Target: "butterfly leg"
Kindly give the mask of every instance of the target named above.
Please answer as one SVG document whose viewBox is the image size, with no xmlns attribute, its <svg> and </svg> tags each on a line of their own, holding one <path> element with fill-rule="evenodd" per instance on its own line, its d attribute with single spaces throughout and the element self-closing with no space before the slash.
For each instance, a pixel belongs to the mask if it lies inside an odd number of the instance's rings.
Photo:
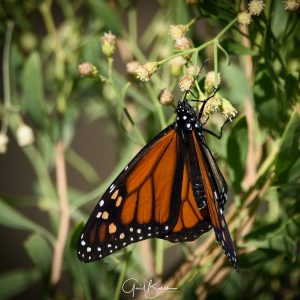
<svg viewBox="0 0 300 300">
<path fill-rule="evenodd" d="M 200 120 L 202 116 L 205 106 L 209 99 L 213 98 L 219 89 L 220 88 L 214 88 L 213 93 L 207 98 L 203 100 L 198 100 L 199 102 L 203 102 L 203 103 L 199 112 L 198 115 L 197 119 Z"/>
<path fill-rule="evenodd" d="M 223 129 L 225 126 L 229 121 L 229 120 L 230 119 L 226 120 L 223 124 L 221 128 L 220 133 L 219 135 L 205 128 L 203 128 L 203 131 L 207 133 L 212 135 L 218 139 L 221 139 L 222 138 L 223 130 Z"/>
</svg>

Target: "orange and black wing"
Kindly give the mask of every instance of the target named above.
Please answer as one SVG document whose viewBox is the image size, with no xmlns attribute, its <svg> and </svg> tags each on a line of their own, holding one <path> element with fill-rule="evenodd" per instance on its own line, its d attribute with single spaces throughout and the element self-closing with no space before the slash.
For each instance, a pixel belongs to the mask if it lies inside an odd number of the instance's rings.
<svg viewBox="0 0 300 300">
<path fill-rule="evenodd" d="M 190 133 L 185 136 L 186 142 L 184 145 L 184 164 L 180 196 L 180 209 L 176 225 L 166 234 L 160 237 L 171 242 L 179 242 L 192 241 L 212 228 L 210 221 L 204 190 L 203 182 L 201 176 L 199 165 L 197 161 L 196 151 L 192 134 Z"/>
<path fill-rule="evenodd" d="M 146 145 L 116 179 L 100 199 L 83 229 L 78 244 L 78 256 L 81 261 L 86 262 L 94 261 L 104 257 L 132 243 L 166 234 L 176 224 L 180 209 L 180 198 L 184 159 L 181 138 L 177 133 L 172 124 Z"/>
<path fill-rule="evenodd" d="M 219 186 L 217 180 L 214 175 L 215 169 L 213 168 L 211 158 L 210 160 L 208 156 L 208 148 L 203 140 L 197 135 L 193 132 L 193 137 L 194 139 L 199 166 L 203 183 L 206 200 L 210 221 L 214 229 L 217 240 L 221 246 L 225 254 L 228 258 L 232 265 L 239 271 L 236 252 L 224 217 L 222 205 L 219 200 L 221 196 Z"/>
</svg>

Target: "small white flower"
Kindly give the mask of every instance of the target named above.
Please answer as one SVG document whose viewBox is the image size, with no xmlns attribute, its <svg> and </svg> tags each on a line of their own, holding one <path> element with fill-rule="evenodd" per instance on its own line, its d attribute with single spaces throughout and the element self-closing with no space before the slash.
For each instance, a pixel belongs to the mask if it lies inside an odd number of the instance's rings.
<svg viewBox="0 0 300 300">
<path fill-rule="evenodd" d="M 18 128 L 16 133 L 18 145 L 22 147 L 32 144 L 34 141 L 34 135 L 33 130 L 29 126 L 25 124 L 21 124 Z"/>
<path fill-rule="evenodd" d="M 0 132 L 0 153 L 2 154 L 6 153 L 7 149 L 8 139 L 7 135 L 4 133 Z"/>
</svg>

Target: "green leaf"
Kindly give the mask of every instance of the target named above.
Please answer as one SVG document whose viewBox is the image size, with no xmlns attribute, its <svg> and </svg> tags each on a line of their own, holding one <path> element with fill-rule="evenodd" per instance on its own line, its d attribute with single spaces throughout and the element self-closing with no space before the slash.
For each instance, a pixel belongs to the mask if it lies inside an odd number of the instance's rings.
<svg viewBox="0 0 300 300">
<path fill-rule="evenodd" d="M 222 45 L 226 50 L 229 54 L 245 55 L 249 55 L 253 56 L 258 54 L 257 53 L 254 49 L 248 48 L 244 46 L 239 42 L 238 42 L 231 38 L 227 38 L 227 39 L 222 40 Z"/>
<path fill-rule="evenodd" d="M 267 64 L 262 63 L 258 66 L 257 70 L 254 87 L 254 97 L 256 109 L 259 119 L 260 124 L 267 126 L 273 129 L 277 127 L 279 116 L 279 110 L 278 103 L 276 98 L 276 94 L 275 83 L 274 79 L 270 73 Z"/>
<path fill-rule="evenodd" d="M 245 173 L 245 165 L 247 154 L 248 143 L 247 130 L 247 124 L 245 116 L 243 116 L 237 120 L 232 128 L 227 144 L 227 150 L 228 164 L 232 169 L 231 175 L 233 179 L 232 183 L 236 192 L 240 191 L 241 187 L 241 183 Z"/>
<path fill-rule="evenodd" d="M 16 210 L 8 205 L 1 199 L 0 200 L 0 224 L 11 228 L 27 230 L 36 230 L 36 229 L 38 225 L 33 222 L 29 219 L 24 216 Z"/>
<path fill-rule="evenodd" d="M 99 17 L 107 27 L 111 30 L 113 34 L 121 35 L 123 31 L 123 27 L 124 27 L 117 13 L 114 12 L 114 11 L 109 5 L 106 1 L 100 0 L 89 0 L 88 2 L 90 3 L 92 11 L 96 14 L 98 19 Z"/>
<path fill-rule="evenodd" d="M 222 96 L 224 93 L 224 97 L 230 100 L 235 106 L 239 106 L 240 109 L 243 110 L 244 100 L 246 96 L 253 102 L 253 98 L 251 90 L 249 88 L 247 79 L 244 71 L 238 66 L 232 63 L 229 67 L 224 60 L 221 64 L 221 73 L 229 88 L 229 90 L 222 90 Z"/>
<path fill-rule="evenodd" d="M 24 66 L 22 79 L 23 99 L 22 104 L 24 109 L 29 115 L 34 123 L 38 126 L 43 126 L 45 121 L 46 109 L 46 102 L 44 96 L 44 89 L 43 78 L 41 68 L 41 63 L 39 54 L 37 52 L 33 52 L 26 61 Z"/>
<path fill-rule="evenodd" d="M 35 283 L 39 278 L 39 272 L 36 270 L 13 270 L 15 271 L 5 272 L 7 273 L 2 273 L 0 277 L 0 299 L 11 299 L 15 296 L 19 294 Z"/>
<path fill-rule="evenodd" d="M 286 171 L 291 168 L 298 158 L 299 158 L 300 154 L 299 144 L 300 140 L 299 136 L 300 128 L 300 114 L 299 110 L 295 110 L 284 132 L 279 150 L 275 167 L 275 174 L 279 177 Z"/>
<path fill-rule="evenodd" d="M 53 236 L 45 229 L 39 225 L 33 222 L 29 219 L 24 216 L 16 210 L 10 206 L 5 203 L 1 198 L 0 201 L 0 223 L 1 225 L 16 229 L 26 230 L 38 232 L 44 235 L 48 240 L 53 242 Z"/>
<path fill-rule="evenodd" d="M 242 255 L 239 256 L 239 264 L 242 269 L 253 267 L 256 267 L 261 268 L 261 265 L 271 260 L 272 260 L 279 255 L 278 251 L 262 249 L 260 249 L 253 251 L 253 252 Z"/>
<path fill-rule="evenodd" d="M 33 234 L 26 240 L 24 245 L 27 252 L 30 257 L 38 269 L 41 273 L 44 279 L 48 279 L 49 277 L 50 272 L 51 268 L 51 262 L 52 252 L 47 241 L 41 236 L 37 233 Z"/>
<path fill-rule="evenodd" d="M 190 17 L 189 11 L 188 11 L 186 3 L 183 2 L 185 1 L 178 1 L 174 2 L 173 0 L 172 6 L 175 5 L 176 9 L 176 20 L 175 18 L 176 24 L 185 24 L 189 22 L 191 18 Z"/>
<path fill-rule="evenodd" d="M 271 29 L 277 39 L 284 31 L 285 31 L 288 20 L 289 14 L 290 13 L 283 9 L 283 5 L 281 1 L 274 1 L 274 6 L 272 10 L 272 17 L 270 18 L 271 24 Z"/>
</svg>

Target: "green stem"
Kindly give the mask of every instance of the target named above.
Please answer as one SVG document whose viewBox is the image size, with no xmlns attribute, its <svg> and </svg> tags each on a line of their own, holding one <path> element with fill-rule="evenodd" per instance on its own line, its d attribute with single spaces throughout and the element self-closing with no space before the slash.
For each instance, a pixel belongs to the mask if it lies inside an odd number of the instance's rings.
<svg viewBox="0 0 300 300">
<path fill-rule="evenodd" d="M 124 112 L 126 117 L 129 121 L 133 127 L 133 128 L 139 139 L 141 143 L 141 145 L 145 145 L 146 143 L 146 142 L 141 132 L 134 121 L 129 112 L 124 104 L 124 101 L 122 101 L 122 109 Z M 111 58 L 108 59 L 109 76 L 109 80 L 108 82 L 111 86 L 116 94 L 120 99 L 125 97 L 125 95 L 122 95 L 122 94 L 115 86 L 113 82 L 112 69 L 112 65 L 113 59 Z"/>
<path fill-rule="evenodd" d="M 112 85 L 112 71 L 113 63 L 113 59 L 112 57 L 108 57 L 108 73 L 109 79 Z"/>
<path fill-rule="evenodd" d="M 218 86 L 218 43 L 219 43 L 218 39 L 215 39 L 214 42 L 214 70 L 215 84 L 215 88 L 219 87 Z"/>
<path fill-rule="evenodd" d="M 218 43 L 218 47 L 224 54 L 226 58 L 226 63 L 228 67 L 231 63 L 230 57 L 226 50 Z"/>
<path fill-rule="evenodd" d="M 146 143 L 146 142 L 141 132 L 136 125 L 134 121 L 126 107 L 124 107 L 124 112 L 127 118 L 133 127 L 142 145 L 145 145 Z"/>
<path fill-rule="evenodd" d="M 10 72 L 9 68 L 10 58 L 10 48 L 12 37 L 14 27 L 14 23 L 10 21 L 7 24 L 7 28 L 5 36 L 4 48 L 3 53 L 3 82 L 4 102 L 4 106 L 5 110 L 4 114 L 6 114 L 10 112 L 11 105 L 11 101 L 10 80 Z M 8 122 L 7 118 L 3 118 L 2 129 L 1 131 L 6 134 L 7 130 Z"/>
<path fill-rule="evenodd" d="M 163 130 L 167 125 L 164 114 L 162 108 L 162 106 L 160 105 L 158 100 L 153 89 L 150 84 L 147 84 L 146 87 L 155 106 L 158 113 L 159 118 L 161 127 Z"/>
<path fill-rule="evenodd" d="M 237 20 L 237 18 L 235 18 L 226 26 L 223 29 L 216 37 L 209 41 L 197 47 L 190 49 L 182 51 L 180 51 L 177 53 L 169 57 L 158 62 L 158 66 L 167 62 L 179 56 L 192 53 L 201 51 L 202 50 L 211 44 L 215 44 L 215 42 L 219 40 L 236 22 Z"/>
<path fill-rule="evenodd" d="M 45 26 L 52 41 L 54 45 L 55 61 L 55 75 L 58 82 L 63 83 L 65 79 L 65 54 L 63 49 L 60 43 L 60 41 L 57 35 L 55 24 L 51 11 L 52 0 L 45 0 L 40 6 L 39 8 L 45 24 Z M 65 112 L 67 100 L 62 90 L 58 92 L 56 99 L 57 110 L 61 113 Z"/>
<path fill-rule="evenodd" d="M 179 56 L 192 53 L 201 51 L 202 50 L 214 42 L 214 39 L 211 40 L 197 47 L 190 49 L 182 51 L 180 51 L 177 53 L 169 57 L 158 62 L 156 63 L 159 65 L 163 64 Z"/>
<path fill-rule="evenodd" d="M 161 239 L 156 239 L 156 243 L 155 264 L 155 272 L 156 276 L 158 279 L 162 279 L 163 270 L 164 252 L 164 241 Z"/>
<path fill-rule="evenodd" d="M 220 39 L 230 28 L 231 27 L 236 23 L 237 19 L 237 17 L 235 18 L 228 24 L 223 28 L 224 29 L 220 31 L 215 38 L 216 39 Z"/>
<path fill-rule="evenodd" d="M 117 285 L 115 291 L 113 298 L 113 300 L 118 300 L 120 298 L 120 294 L 122 286 L 123 283 L 127 272 L 129 260 L 129 256 L 130 256 L 127 252 L 126 255 L 126 259 L 123 265 L 123 267 L 118 279 Z"/>
</svg>

